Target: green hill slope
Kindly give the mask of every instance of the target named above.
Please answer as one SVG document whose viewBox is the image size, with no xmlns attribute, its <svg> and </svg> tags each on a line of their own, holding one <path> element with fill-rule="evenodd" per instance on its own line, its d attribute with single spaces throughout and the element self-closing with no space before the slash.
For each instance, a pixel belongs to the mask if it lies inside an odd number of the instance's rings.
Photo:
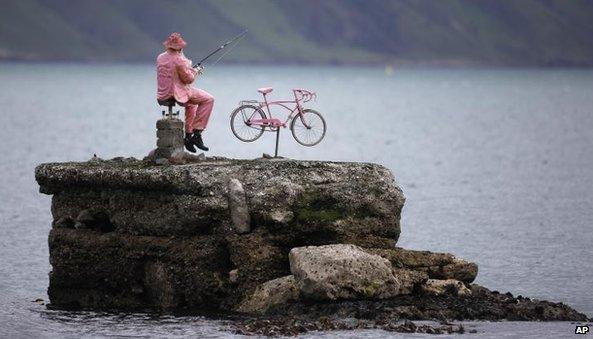
<svg viewBox="0 0 593 339">
<path fill-rule="evenodd" d="M 387 63 L 428 63 L 506 65 L 547 65 L 593 66 L 593 1 L 583 0 L 440 0 L 217 0 L 0 0 L 0 59 L 124 61 L 151 61 L 162 48 L 161 41 L 172 31 L 181 31 L 189 42 L 186 54 L 197 58 L 246 27 L 250 35 L 224 60 L 238 62 Z"/>
</svg>

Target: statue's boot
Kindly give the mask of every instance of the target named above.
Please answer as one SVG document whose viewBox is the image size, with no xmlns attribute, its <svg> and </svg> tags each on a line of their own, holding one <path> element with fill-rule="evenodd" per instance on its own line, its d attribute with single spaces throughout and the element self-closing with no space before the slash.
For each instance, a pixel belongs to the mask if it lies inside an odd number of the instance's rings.
<svg viewBox="0 0 593 339">
<path fill-rule="evenodd" d="M 196 149 L 194 146 L 194 142 L 193 141 L 192 136 L 190 133 L 186 133 L 186 135 L 184 139 L 184 143 L 185 149 L 192 153 L 196 153 L 197 150 Z"/>
<path fill-rule="evenodd" d="M 194 145 L 201 150 L 206 151 L 210 150 L 209 149 L 206 145 L 205 147 L 201 134 L 201 131 L 199 130 L 194 130 L 194 134 L 192 135 L 191 139 Z"/>
</svg>

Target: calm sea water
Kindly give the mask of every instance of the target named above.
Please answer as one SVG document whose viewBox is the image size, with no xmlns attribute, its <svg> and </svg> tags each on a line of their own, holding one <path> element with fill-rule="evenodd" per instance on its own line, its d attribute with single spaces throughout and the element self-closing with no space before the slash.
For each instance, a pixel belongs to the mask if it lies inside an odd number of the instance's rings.
<svg viewBox="0 0 593 339">
<path fill-rule="evenodd" d="M 229 114 L 241 99 L 257 99 L 256 87 L 275 86 L 271 98 L 289 98 L 292 86 L 310 88 L 318 93 L 318 100 L 309 105 L 324 114 L 329 126 L 325 140 L 313 149 L 299 146 L 285 130 L 281 137 L 281 154 L 289 158 L 378 162 L 392 169 L 406 196 L 400 247 L 451 252 L 479 264 L 478 283 L 496 290 L 567 303 L 593 316 L 593 229 L 593 70 L 397 70 L 389 77 L 379 68 L 222 66 L 208 69 L 199 85 L 217 97 L 213 118 L 204 139 L 214 155 L 252 159 L 273 151 L 274 135 L 267 135 L 253 144 L 243 144 L 233 137 L 229 128 Z M 117 315 L 49 311 L 31 300 L 45 299 L 49 271 L 47 237 L 50 226 L 50 197 L 39 194 L 34 178 L 34 166 L 49 161 L 88 160 L 94 153 L 101 157 L 130 156 L 142 158 L 155 144 L 155 121 L 161 113 L 154 100 L 155 77 L 152 65 L 81 65 L 0 63 L 0 199 L 0 337 L 149 336 L 189 336 L 222 337 L 231 335 L 224 323 L 196 317 L 155 317 L 141 314 Z M 475 323 L 467 325 L 490 337 L 511 336 L 571 336 L 575 326 L 567 323 Z M 383 331 L 314 334 L 347 338 L 394 335 Z"/>
</svg>

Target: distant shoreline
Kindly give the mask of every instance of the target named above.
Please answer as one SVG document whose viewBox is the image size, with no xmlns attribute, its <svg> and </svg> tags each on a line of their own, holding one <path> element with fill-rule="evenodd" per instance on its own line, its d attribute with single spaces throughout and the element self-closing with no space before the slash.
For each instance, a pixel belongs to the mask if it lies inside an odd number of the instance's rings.
<svg viewBox="0 0 593 339">
<path fill-rule="evenodd" d="M 221 62 L 216 66 L 253 66 L 296 67 L 300 66 L 327 67 L 345 68 L 352 67 L 377 68 L 391 67 L 395 69 L 538 69 L 545 70 L 572 69 L 576 70 L 580 69 L 587 70 L 593 69 L 593 64 L 588 65 L 564 64 L 545 65 L 537 64 L 504 64 L 494 63 L 464 62 L 457 60 L 444 60 L 422 61 L 400 60 L 392 62 L 321 62 L 297 61 L 278 61 L 274 62 L 256 61 L 249 61 L 241 62 L 231 61 Z M 0 63 L 5 64 L 49 64 L 94 65 L 98 66 L 117 65 L 152 65 L 154 62 L 150 60 L 110 60 L 88 59 L 71 59 L 67 60 L 57 59 L 29 59 L 7 58 L 0 58 Z"/>
</svg>

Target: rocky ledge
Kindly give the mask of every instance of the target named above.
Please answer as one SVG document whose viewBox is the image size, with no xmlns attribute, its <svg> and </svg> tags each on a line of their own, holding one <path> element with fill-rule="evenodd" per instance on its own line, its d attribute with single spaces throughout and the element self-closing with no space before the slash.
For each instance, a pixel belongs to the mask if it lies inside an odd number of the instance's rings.
<svg viewBox="0 0 593 339">
<path fill-rule="evenodd" d="M 220 158 L 193 157 L 178 165 L 156 165 L 149 159 L 118 158 L 106 161 L 95 158 L 88 162 L 42 164 L 35 169 L 41 193 L 51 194 L 53 223 L 49 236 L 51 272 L 48 292 L 52 308 L 215 314 L 233 315 L 237 334 L 294 334 L 313 329 L 382 328 L 389 330 L 435 333 L 464 331 L 462 327 L 444 324 L 436 327 L 411 325 L 407 320 L 498 319 L 521 320 L 587 320 L 586 316 L 566 306 L 493 292 L 472 283 L 478 272 L 477 265 L 449 254 L 402 249 L 395 246 L 400 233 L 400 216 L 405 199 L 390 170 L 375 164 L 283 160 L 275 159 L 239 160 Z"/>
</svg>

